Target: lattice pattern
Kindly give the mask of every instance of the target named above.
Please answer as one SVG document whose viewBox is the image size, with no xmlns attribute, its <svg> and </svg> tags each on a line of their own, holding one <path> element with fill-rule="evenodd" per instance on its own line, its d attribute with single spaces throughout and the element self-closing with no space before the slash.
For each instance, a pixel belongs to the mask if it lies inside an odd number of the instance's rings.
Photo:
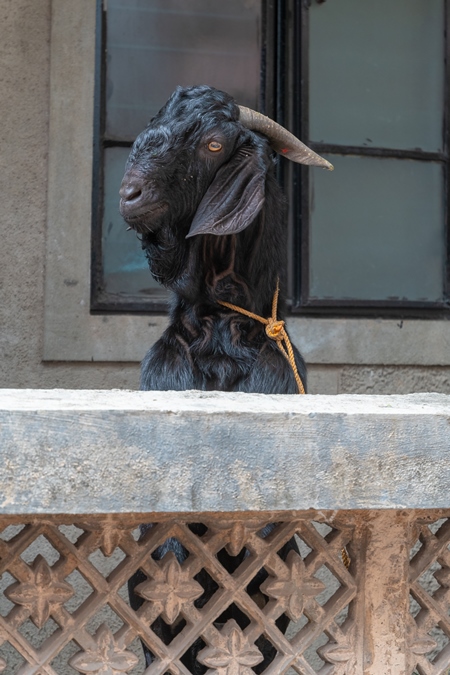
<svg viewBox="0 0 450 675">
<path fill-rule="evenodd" d="M 354 602 L 357 593 L 353 559 L 349 570 L 342 562 L 341 551 L 346 546 L 352 559 L 352 527 L 318 524 L 309 519 L 287 520 L 269 528 L 266 520 L 210 518 L 201 526 L 174 520 L 163 521 L 148 529 L 140 540 L 135 519 L 89 519 L 68 525 L 49 520 L 4 528 L 0 541 L 3 600 L 0 610 L 0 673 L 23 675 L 64 675 L 76 673 L 178 675 L 209 672 L 222 675 L 282 674 L 292 667 L 299 675 L 313 675 L 318 672 L 340 675 L 356 675 Z M 138 569 L 141 575 L 135 591 L 142 604 L 133 611 L 128 600 L 127 583 Z M 168 551 L 161 557 L 161 546 L 172 537 L 180 543 L 181 556 Z M 154 659 L 149 667 L 145 665 L 139 639 L 146 644 Z"/>
<path fill-rule="evenodd" d="M 442 518 L 434 522 L 427 518 L 423 518 L 416 523 L 413 534 L 414 544 L 411 553 L 410 578 L 410 600 L 409 645 L 411 662 L 411 672 L 421 675 L 447 675 L 450 671 L 450 597 L 449 593 L 450 583 L 450 518 Z"/>
</svg>

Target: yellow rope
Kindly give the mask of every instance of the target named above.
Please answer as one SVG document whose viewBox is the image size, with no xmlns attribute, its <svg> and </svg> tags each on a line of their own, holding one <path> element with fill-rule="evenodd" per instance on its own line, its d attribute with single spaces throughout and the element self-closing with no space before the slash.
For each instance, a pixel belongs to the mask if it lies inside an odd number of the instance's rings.
<svg viewBox="0 0 450 675">
<path fill-rule="evenodd" d="M 290 364 L 298 387 L 299 394 L 305 394 L 305 390 L 296 365 L 293 349 L 287 333 L 284 327 L 285 322 L 281 320 L 277 320 L 277 310 L 279 291 L 279 282 L 277 279 L 277 286 L 273 297 L 272 306 L 272 316 L 268 319 L 264 318 L 249 311 L 224 301 L 217 301 L 222 305 L 228 308 L 258 321 L 266 326 L 265 330 L 268 337 L 276 342 L 278 347 Z"/>
<path fill-rule="evenodd" d="M 347 569 L 349 568 L 351 563 L 351 559 L 349 555 L 346 547 L 343 547 L 341 550 L 341 556 L 343 563 Z"/>
</svg>

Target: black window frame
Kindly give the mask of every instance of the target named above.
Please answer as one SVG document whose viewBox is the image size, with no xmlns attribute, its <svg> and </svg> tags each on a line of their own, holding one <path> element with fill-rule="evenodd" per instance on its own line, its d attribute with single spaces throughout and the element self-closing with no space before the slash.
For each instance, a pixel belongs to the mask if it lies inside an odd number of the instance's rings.
<svg viewBox="0 0 450 675">
<path fill-rule="evenodd" d="M 167 302 L 152 298 L 150 294 L 146 299 L 129 295 L 125 297 L 106 292 L 103 287 L 102 234 L 103 212 L 104 154 L 105 149 L 111 147 L 132 147 L 132 142 L 118 140 L 107 138 L 105 133 L 106 111 L 106 12 L 103 6 L 105 0 L 97 0 L 96 29 L 96 64 L 94 108 L 93 188 L 92 205 L 91 274 L 91 313 L 141 313 L 146 314 L 167 312 Z M 284 81 L 285 57 L 285 38 L 283 29 L 286 24 L 286 12 L 284 0 L 262 0 L 261 23 L 261 44 L 260 97 L 259 108 L 261 112 L 275 119 L 283 117 L 285 94 L 284 88 L 279 82 Z M 282 170 L 278 176 L 282 181 Z"/>
<path fill-rule="evenodd" d="M 327 0 L 295 0 L 293 9 L 294 43 L 302 47 L 292 54 L 292 66 L 294 70 L 294 81 L 297 85 L 293 96 L 292 132 L 319 154 L 352 155 L 371 157 L 439 161 L 443 166 L 445 241 L 444 301 L 438 302 L 391 300 L 363 300 L 321 299 L 311 298 L 309 294 L 309 252 L 310 230 L 309 205 L 309 172 L 307 167 L 296 165 L 293 170 L 292 195 L 295 217 L 293 241 L 295 259 L 292 313 L 318 317 L 393 318 L 408 318 L 429 319 L 450 318 L 450 125 L 450 0 L 444 0 L 444 37 L 445 43 L 443 134 L 443 151 L 439 153 L 410 150 L 400 150 L 361 146 L 349 146 L 315 142 L 309 139 L 309 9 L 313 1 L 323 3 Z"/>
<path fill-rule="evenodd" d="M 326 300 L 311 298 L 309 294 L 309 246 L 310 232 L 309 209 L 309 171 L 307 167 L 280 161 L 277 168 L 277 176 L 291 203 L 293 216 L 290 225 L 293 261 L 288 273 L 291 301 L 290 310 L 293 315 L 371 318 L 450 318 L 450 209 L 449 205 L 450 183 L 450 21 L 449 0 L 444 0 L 445 18 L 444 149 L 441 153 L 315 143 L 309 140 L 309 8 L 313 0 L 262 0 L 260 111 L 288 128 L 319 154 L 351 155 L 420 160 L 441 162 L 444 166 L 446 259 L 444 298 L 443 302 L 427 302 L 392 300 Z M 105 137 L 106 71 L 106 15 L 102 0 L 97 0 L 96 66 L 94 111 L 94 162 L 92 208 L 91 313 L 161 313 L 167 311 L 167 303 L 159 299 L 114 295 L 103 290 L 102 245 L 104 150 L 109 147 L 131 147 L 132 142 L 115 140 Z M 292 84 L 292 96 L 288 93 Z"/>
</svg>

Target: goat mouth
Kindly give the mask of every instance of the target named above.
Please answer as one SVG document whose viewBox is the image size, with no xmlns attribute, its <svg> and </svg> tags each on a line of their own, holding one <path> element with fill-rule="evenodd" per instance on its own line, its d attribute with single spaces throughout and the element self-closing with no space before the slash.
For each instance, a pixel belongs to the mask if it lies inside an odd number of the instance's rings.
<svg viewBox="0 0 450 675">
<path fill-rule="evenodd" d="M 168 210 L 168 204 L 164 203 L 160 203 L 151 205 L 140 205 L 139 208 L 133 208 L 133 206 L 121 200 L 120 205 L 120 213 L 130 228 L 140 233 L 150 232 L 158 229 L 160 217 Z"/>
</svg>

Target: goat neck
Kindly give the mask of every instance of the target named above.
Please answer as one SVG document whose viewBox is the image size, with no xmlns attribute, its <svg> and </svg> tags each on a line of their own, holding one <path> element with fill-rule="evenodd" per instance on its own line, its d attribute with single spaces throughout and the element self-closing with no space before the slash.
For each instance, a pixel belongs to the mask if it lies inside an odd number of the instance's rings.
<svg viewBox="0 0 450 675">
<path fill-rule="evenodd" d="M 154 277 L 175 293 L 174 303 L 175 307 L 194 309 L 199 318 L 205 311 L 209 315 L 214 308 L 218 308 L 218 301 L 230 302 L 262 316 L 270 316 L 272 300 L 278 278 L 283 278 L 286 256 L 285 239 L 285 201 L 274 177 L 268 174 L 266 181 L 271 185 L 266 191 L 266 199 L 263 207 L 249 227 L 237 234 L 219 236 L 208 234 L 186 239 L 182 235 L 187 226 L 178 226 L 170 231 L 166 228 L 157 235 L 147 234 L 142 235 L 142 245 Z M 284 312 L 284 300 L 282 294 L 279 303 L 280 314 Z"/>
</svg>

